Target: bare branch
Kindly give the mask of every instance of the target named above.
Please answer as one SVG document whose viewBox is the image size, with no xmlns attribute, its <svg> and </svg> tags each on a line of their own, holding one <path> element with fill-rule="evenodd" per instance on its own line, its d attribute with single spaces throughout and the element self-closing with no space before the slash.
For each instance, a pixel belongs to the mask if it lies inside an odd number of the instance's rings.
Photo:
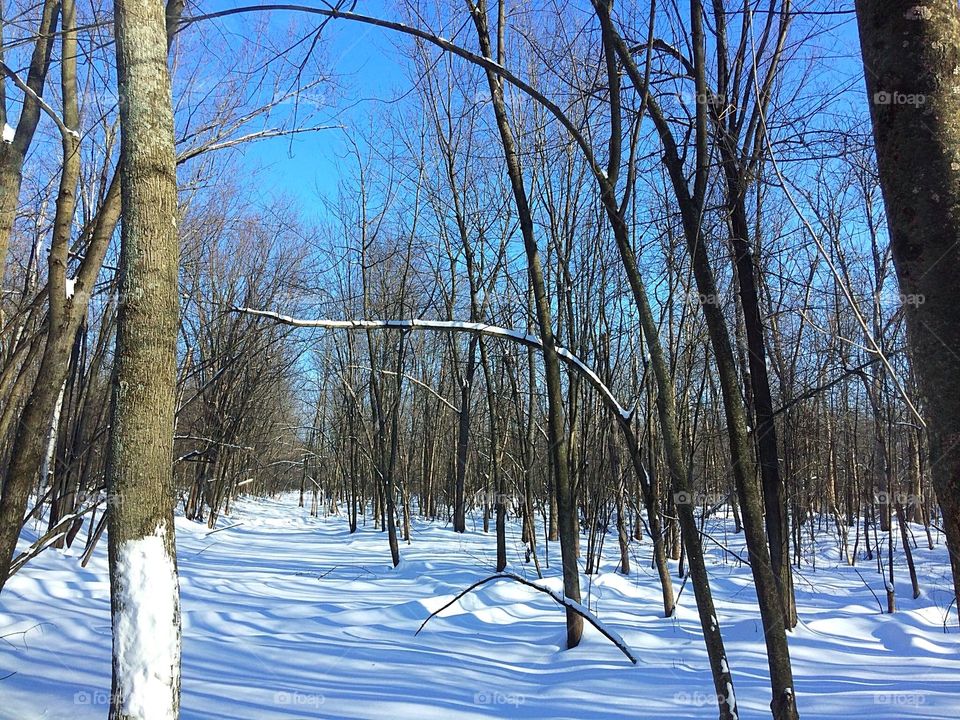
<svg viewBox="0 0 960 720">
<path fill-rule="evenodd" d="M 447 332 L 462 332 L 506 339 L 539 350 L 543 347 L 541 339 L 515 330 L 482 323 L 412 319 L 364 320 L 300 319 L 274 312 L 234 306 L 232 311 L 271 319 L 276 322 L 292 326 L 347 330 L 351 331 L 381 329 L 410 330 L 425 330 Z M 632 418 L 634 412 L 622 406 L 609 388 L 592 369 L 570 351 L 559 346 L 555 349 L 560 359 L 584 377 L 600 394 L 605 404 L 628 423 Z"/>
<path fill-rule="evenodd" d="M 592 612 L 581 604 L 573 601 L 552 590 L 541 586 L 513 573 L 503 572 L 477 581 L 462 591 L 447 603 L 427 617 L 416 632 L 415 636 L 419 634 L 431 619 L 454 604 L 471 591 L 483 585 L 493 581 L 505 579 L 512 580 L 545 594 L 562 606 L 572 611 L 586 620 L 615 645 L 633 664 L 637 664 L 638 660 L 620 636 L 604 627 Z"/>
</svg>

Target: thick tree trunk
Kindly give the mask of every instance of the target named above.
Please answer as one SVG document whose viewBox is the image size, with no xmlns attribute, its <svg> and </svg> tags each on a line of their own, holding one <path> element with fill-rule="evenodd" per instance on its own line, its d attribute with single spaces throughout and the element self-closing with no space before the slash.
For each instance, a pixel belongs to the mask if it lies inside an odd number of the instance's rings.
<svg viewBox="0 0 960 720">
<path fill-rule="evenodd" d="M 955 0 L 930 0 L 922 4 L 893 0 L 856 0 L 856 10 L 879 169 L 894 262 L 906 311 L 909 343 L 923 401 L 929 442 L 931 476 L 943 514 L 943 524 L 952 566 L 955 596 L 960 605 L 960 384 L 956 381 L 960 374 L 960 305 L 957 301 L 956 270 L 960 263 L 960 9 Z"/>
<path fill-rule="evenodd" d="M 113 630 L 113 687 L 110 716 L 115 720 L 174 719 L 179 715 L 180 665 L 180 608 L 174 544 L 172 465 L 176 380 L 176 347 L 178 323 L 178 274 L 177 189 L 170 79 L 166 63 L 167 38 L 164 6 L 148 0 L 116 0 L 114 8 L 121 127 L 122 223 L 116 369 L 108 458 L 109 508 L 109 544 Z"/>
</svg>

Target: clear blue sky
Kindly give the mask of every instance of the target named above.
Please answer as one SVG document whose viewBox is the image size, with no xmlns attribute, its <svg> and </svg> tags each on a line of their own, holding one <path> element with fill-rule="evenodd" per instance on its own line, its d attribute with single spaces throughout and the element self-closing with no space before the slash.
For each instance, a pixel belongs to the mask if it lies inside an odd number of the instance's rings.
<svg viewBox="0 0 960 720">
<path fill-rule="evenodd" d="M 322 47 L 316 52 L 336 80 L 338 96 L 331 102 L 332 107 L 323 107 L 307 125 L 343 124 L 363 126 L 378 102 L 390 99 L 410 85 L 396 51 L 397 36 L 385 30 L 341 20 L 330 22 L 323 31 Z M 280 193 L 301 200 L 304 215 L 323 214 L 318 196 L 332 197 L 336 190 L 342 158 L 347 148 L 344 131 L 333 129 L 286 137 L 263 140 L 250 144 L 243 149 L 243 164 L 252 169 L 259 169 L 260 186 L 266 198 Z M 269 21 L 273 28 L 295 27 L 298 33 L 306 33 L 321 22 L 320 17 L 290 12 L 275 12 Z M 355 11 L 380 17 L 390 17 L 389 5 L 381 0 L 359 0 Z M 248 4 L 240 0 L 216 1 L 203 4 L 196 12 L 211 12 L 224 8 Z M 251 27 L 252 16 L 226 20 L 238 29 Z M 299 47 L 294 56 L 299 62 L 309 44 Z M 317 88 L 324 103 L 329 91 Z M 306 72 L 303 80 L 309 83 L 311 72 Z M 303 105 L 309 109 L 309 101 Z"/>
</svg>

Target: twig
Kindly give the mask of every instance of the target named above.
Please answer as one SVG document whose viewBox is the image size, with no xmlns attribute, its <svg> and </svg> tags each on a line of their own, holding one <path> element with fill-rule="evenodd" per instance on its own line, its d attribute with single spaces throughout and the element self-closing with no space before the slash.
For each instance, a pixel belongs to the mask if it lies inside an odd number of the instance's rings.
<svg viewBox="0 0 960 720">
<path fill-rule="evenodd" d="M 242 521 L 237 523 L 213 530 L 205 534 L 205 537 L 209 537 L 211 535 L 221 531 L 233 528 L 240 526 L 244 524 Z"/>
<path fill-rule="evenodd" d="M 26 634 L 32 630 L 43 627 L 45 625 L 53 625 L 53 623 L 46 621 L 35 624 L 23 630 L 10 632 L 0 636 L 0 640 L 3 640 L 15 648 L 16 646 L 6 638 L 11 637 L 9 636 L 19 635 L 23 636 L 24 648 L 28 647 L 26 644 Z"/>
<path fill-rule="evenodd" d="M 874 597 L 877 602 L 880 609 L 880 613 L 883 614 L 883 606 L 879 598 L 863 577 L 859 570 L 855 567 L 853 567 L 854 570 L 864 584 Z"/>
</svg>

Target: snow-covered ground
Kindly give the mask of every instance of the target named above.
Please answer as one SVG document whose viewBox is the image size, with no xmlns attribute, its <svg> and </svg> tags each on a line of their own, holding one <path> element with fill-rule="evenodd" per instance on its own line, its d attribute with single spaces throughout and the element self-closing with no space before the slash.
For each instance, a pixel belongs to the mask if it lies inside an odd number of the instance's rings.
<svg viewBox="0 0 960 720">
<path fill-rule="evenodd" d="M 242 500 L 223 524 L 235 526 L 209 535 L 206 527 L 177 518 L 183 623 L 183 717 L 187 720 L 289 720 L 295 718 L 449 719 L 454 718 L 716 718 L 716 705 L 690 586 L 683 589 L 676 618 L 664 619 L 655 573 L 649 568 L 649 542 L 637 546 L 632 576 L 616 575 L 616 539 L 607 540 L 603 573 L 582 579 L 589 604 L 604 624 L 619 633 L 640 658 L 636 667 L 594 629 L 587 627 L 581 647 L 564 652 L 563 611 L 545 595 L 506 580 L 490 584 L 472 593 L 414 634 L 425 618 L 469 584 L 493 572 L 495 539 L 475 529 L 462 537 L 441 524 L 417 522 L 399 568 L 390 567 L 386 537 L 368 525 L 351 537 L 342 518 L 310 518 L 291 495 L 277 500 Z M 795 576 L 801 623 L 790 640 L 802 718 L 960 718 L 960 642 L 954 611 L 943 630 L 950 585 L 944 547 L 915 550 L 924 595 L 912 601 L 905 567 L 898 565 L 898 614 L 881 614 L 874 593 L 884 600 L 883 582 L 872 563 L 864 561 L 855 569 L 841 565 L 825 534 L 814 569 L 807 565 Z M 80 569 L 77 552 L 45 551 L 9 582 L 0 599 L 0 719 L 103 720 L 110 690 L 111 637 L 106 542 L 102 542 L 87 569 Z M 766 659 L 749 571 L 710 541 L 712 584 L 736 685 L 742 718 L 769 717 Z M 532 566 L 524 565 L 516 525 L 508 536 L 513 571 L 535 578 Z M 743 541 L 718 522 L 709 533 L 736 552 Z M 561 585 L 553 564 L 560 547 L 551 543 L 551 566 L 545 584 L 558 591 Z"/>
</svg>

